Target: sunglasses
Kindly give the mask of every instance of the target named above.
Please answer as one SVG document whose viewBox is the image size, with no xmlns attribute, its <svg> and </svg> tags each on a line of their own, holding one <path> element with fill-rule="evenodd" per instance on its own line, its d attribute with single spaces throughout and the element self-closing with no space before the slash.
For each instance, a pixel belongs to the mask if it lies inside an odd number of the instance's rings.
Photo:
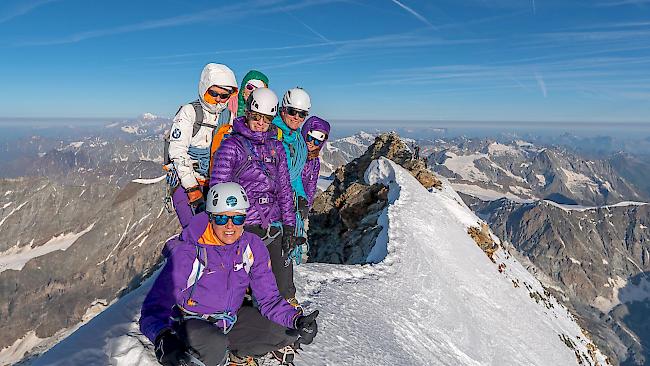
<svg viewBox="0 0 650 366">
<path fill-rule="evenodd" d="M 308 142 L 312 142 L 315 146 L 319 146 L 325 142 L 322 140 L 320 140 L 310 135 L 307 135 L 307 137 L 306 141 Z"/>
<path fill-rule="evenodd" d="M 208 89 L 207 92 L 208 94 L 214 98 L 227 99 L 229 98 L 232 93 L 231 92 L 225 93 L 220 93 L 213 90 Z"/>
<path fill-rule="evenodd" d="M 247 90 L 252 91 L 256 89 L 258 87 L 252 84 L 246 84 L 246 86 L 245 86 Z"/>
<path fill-rule="evenodd" d="M 263 121 L 267 123 L 271 123 L 274 117 L 269 115 L 263 114 L 256 112 L 252 111 L 250 112 L 249 113 L 249 119 L 255 121 Z"/>
<path fill-rule="evenodd" d="M 230 216 L 224 214 L 222 215 L 214 214 L 210 216 L 211 220 L 217 225 L 222 226 L 227 224 L 229 220 L 232 220 L 233 225 L 239 226 L 244 224 L 244 223 L 246 219 L 246 215 L 242 214 L 238 215 Z"/>
<path fill-rule="evenodd" d="M 287 107 L 286 109 L 285 107 L 285 112 L 291 116 L 293 116 L 297 115 L 301 118 L 305 118 L 308 114 L 308 112 L 292 108 L 293 107 Z"/>
</svg>

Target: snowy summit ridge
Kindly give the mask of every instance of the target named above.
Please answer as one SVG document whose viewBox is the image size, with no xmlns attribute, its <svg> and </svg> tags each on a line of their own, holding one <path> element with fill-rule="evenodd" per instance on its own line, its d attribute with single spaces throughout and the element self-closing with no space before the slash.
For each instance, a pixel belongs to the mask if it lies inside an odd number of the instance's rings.
<svg viewBox="0 0 650 366">
<path fill-rule="evenodd" d="M 295 281 L 298 288 L 297 296 L 309 311 L 319 308 L 319 334 L 314 343 L 298 356 L 296 363 L 300 365 L 576 365 L 606 365 L 606 359 L 591 342 L 566 309 L 544 290 L 541 284 L 501 247 L 489 259 L 468 234 L 468 228 L 480 225 L 480 220 L 473 214 L 446 181 L 440 190 L 426 190 L 407 170 L 387 159 L 381 158 L 372 162 L 364 175 L 367 184 L 379 183 L 389 187 L 388 206 L 379 221 L 384 230 L 377 240 L 373 253 L 382 253 L 386 257 L 376 265 L 341 265 L 310 263 L 297 267 Z M 151 347 L 138 330 L 139 307 L 151 284 L 151 280 L 120 300 L 36 361 L 35 365 L 81 365 L 92 364 L 131 365 L 157 365 Z"/>
</svg>

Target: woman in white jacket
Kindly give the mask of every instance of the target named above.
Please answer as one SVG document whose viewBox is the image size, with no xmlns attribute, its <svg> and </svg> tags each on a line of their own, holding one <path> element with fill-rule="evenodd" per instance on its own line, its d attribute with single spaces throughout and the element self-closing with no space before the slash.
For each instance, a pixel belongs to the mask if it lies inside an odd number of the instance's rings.
<svg viewBox="0 0 650 366">
<path fill-rule="evenodd" d="M 186 227 L 194 214 L 203 211 L 205 204 L 204 196 L 208 188 L 210 168 L 211 146 L 214 135 L 218 128 L 232 122 L 233 117 L 227 106 L 230 96 L 237 92 L 237 82 L 233 71 L 225 65 L 210 63 L 203 68 L 198 88 L 199 99 L 181 107 L 174 118 L 169 138 L 169 150 L 168 155 L 178 179 L 175 179 L 177 186 L 172 188 L 172 201 L 182 227 Z"/>
</svg>

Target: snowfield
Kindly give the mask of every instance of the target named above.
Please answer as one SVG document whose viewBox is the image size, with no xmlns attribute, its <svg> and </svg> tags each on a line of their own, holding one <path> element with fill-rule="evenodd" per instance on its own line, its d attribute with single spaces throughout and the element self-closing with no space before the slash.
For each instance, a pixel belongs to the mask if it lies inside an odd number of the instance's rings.
<svg viewBox="0 0 650 366">
<path fill-rule="evenodd" d="M 481 225 L 479 221 L 445 180 L 443 191 L 428 192 L 405 170 L 389 160 L 382 159 L 372 163 L 365 176 L 369 183 L 383 183 L 390 187 L 389 205 L 379 223 L 387 223 L 370 256 L 386 256 L 376 265 L 351 265 L 305 264 L 297 267 L 295 281 L 298 288 L 298 297 L 309 311 L 319 309 L 319 336 L 296 359 L 296 365 L 527 365 L 577 365 L 579 356 L 584 365 L 605 365 L 605 358 L 590 342 L 565 308 L 544 292 L 540 283 L 503 249 L 497 251 L 492 262 L 468 234 L 468 227 Z M 127 295 L 37 360 L 34 365 L 156 365 L 149 342 L 139 333 L 137 322 L 141 303 L 152 282 L 151 278 L 137 290 Z"/>
<path fill-rule="evenodd" d="M 15 246 L 4 252 L 0 252 L 0 273 L 6 270 L 21 270 L 29 260 L 45 255 L 58 250 L 66 251 L 75 241 L 88 232 L 94 227 L 94 222 L 80 233 L 74 233 L 62 234 L 51 239 L 43 245 L 32 248 L 31 243 L 30 245 L 21 247 Z"/>
</svg>

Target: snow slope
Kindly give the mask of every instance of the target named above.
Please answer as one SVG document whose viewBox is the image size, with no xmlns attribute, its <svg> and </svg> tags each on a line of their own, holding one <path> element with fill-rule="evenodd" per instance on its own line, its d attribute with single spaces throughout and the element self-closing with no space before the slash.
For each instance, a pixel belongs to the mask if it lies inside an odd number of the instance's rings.
<svg viewBox="0 0 650 366">
<path fill-rule="evenodd" d="M 29 260 L 45 255 L 58 250 L 66 250 L 79 238 L 91 230 L 95 224 L 93 223 L 81 232 L 64 234 L 54 237 L 44 244 L 33 248 L 31 245 L 21 247 L 15 246 L 4 252 L 0 252 L 0 273 L 6 270 L 21 270 Z"/>
<path fill-rule="evenodd" d="M 320 309 L 319 334 L 315 343 L 302 352 L 296 362 L 300 365 L 576 365 L 580 356 L 586 364 L 605 364 L 603 355 L 593 347 L 591 356 L 588 348 L 592 346 L 566 309 L 545 293 L 540 283 L 502 249 L 497 250 L 492 263 L 467 233 L 467 227 L 477 225 L 479 221 L 446 182 L 443 191 L 428 192 L 407 171 L 390 161 L 383 159 L 372 163 L 365 176 L 370 183 L 381 182 L 389 186 L 389 206 L 380 222 L 389 222 L 377 243 L 374 253 L 386 252 L 384 260 L 375 265 L 347 265 L 307 264 L 297 267 L 295 281 L 299 289 L 298 296 L 309 310 Z M 126 296 L 36 361 L 35 365 L 155 365 L 149 344 L 136 329 L 139 307 L 150 284 L 150 279 L 139 289 Z"/>
</svg>

